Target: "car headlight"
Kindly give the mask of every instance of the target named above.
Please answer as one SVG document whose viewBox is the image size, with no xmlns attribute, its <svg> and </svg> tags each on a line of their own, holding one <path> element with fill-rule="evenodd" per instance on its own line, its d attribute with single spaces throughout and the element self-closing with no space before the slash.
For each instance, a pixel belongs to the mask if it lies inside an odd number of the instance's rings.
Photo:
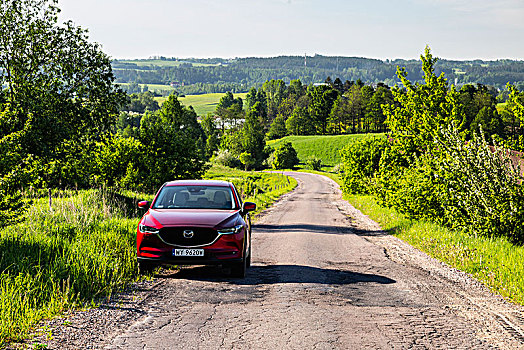
<svg viewBox="0 0 524 350">
<path fill-rule="evenodd" d="M 243 229 L 243 225 L 236 225 L 236 226 L 228 228 L 219 229 L 218 232 L 220 234 L 234 234 L 238 233 Z"/>
<path fill-rule="evenodd" d="M 143 233 L 154 234 L 158 234 L 160 230 L 160 229 L 153 227 L 141 224 L 139 226 L 139 231 Z"/>
</svg>

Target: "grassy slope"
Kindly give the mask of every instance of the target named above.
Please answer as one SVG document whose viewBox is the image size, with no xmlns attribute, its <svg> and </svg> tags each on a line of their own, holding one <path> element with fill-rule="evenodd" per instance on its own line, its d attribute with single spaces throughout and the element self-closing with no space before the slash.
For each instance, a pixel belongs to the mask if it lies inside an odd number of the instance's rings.
<svg viewBox="0 0 524 350">
<path fill-rule="evenodd" d="M 136 227 L 142 213 L 135 206 L 139 199 L 152 199 L 153 195 L 128 193 L 121 195 L 106 193 L 96 190 L 83 191 L 63 191 L 54 193 L 51 208 L 49 208 L 48 198 L 36 196 L 24 222 L 0 229 L 0 349 L 7 343 L 27 338 L 33 328 L 41 319 L 51 317 L 71 308 L 93 305 L 100 299 L 120 290 L 127 284 L 137 279 L 135 236 Z M 247 200 L 257 203 L 257 213 L 269 206 L 280 196 L 296 186 L 296 181 L 279 174 L 263 174 L 247 172 L 220 167 L 211 167 L 205 178 L 226 179 L 235 183 Z"/>
<path fill-rule="evenodd" d="M 356 134 L 352 135 L 317 136 L 288 136 L 281 139 L 268 141 L 267 144 L 274 148 L 286 141 L 291 142 L 296 150 L 299 158 L 302 163 L 306 161 L 307 157 L 314 155 L 322 160 L 322 164 L 332 167 L 340 163 L 340 159 L 339 150 L 340 150 L 350 143 L 354 142 L 367 136 L 367 134 Z M 375 134 L 378 136 L 383 134 Z"/>
</svg>

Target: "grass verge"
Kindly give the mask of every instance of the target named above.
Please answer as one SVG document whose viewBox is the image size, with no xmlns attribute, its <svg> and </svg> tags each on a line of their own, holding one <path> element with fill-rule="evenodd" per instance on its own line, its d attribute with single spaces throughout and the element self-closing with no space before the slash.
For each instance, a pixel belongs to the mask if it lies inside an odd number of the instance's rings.
<svg viewBox="0 0 524 350">
<path fill-rule="evenodd" d="M 491 238 L 480 236 L 475 236 L 449 229 L 430 222 L 420 221 L 412 221 L 405 218 L 391 209 L 379 206 L 371 196 L 352 195 L 345 198 L 353 205 L 381 225 L 386 230 L 417 248 L 442 261 L 458 269 L 469 273 L 487 285 L 490 289 L 516 303 L 524 304 L 524 247 L 514 245 L 504 238 Z"/>
<path fill-rule="evenodd" d="M 24 340 L 39 320 L 53 316 L 71 308 L 88 305 L 103 297 L 108 297 L 136 278 L 136 267 L 134 246 L 136 225 L 138 214 L 135 209 L 136 197 L 99 190 L 57 192 L 52 193 L 50 205 L 47 196 L 31 195 L 33 203 L 23 223 L 0 229 L 0 348 L 8 342 Z"/>
<path fill-rule="evenodd" d="M 524 247 L 514 245 L 505 238 L 492 238 L 470 235 L 463 232 L 455 231 L 430 222 L 410 220 L 390 208 L 381 207 L 371 195 L 343 195 L 345 199 L 362 212 L 381 225 L 383 229 L 433 257 L 442 261 L 451 266 L 468 273 L 484 283 L 493 291 L 505 297 L 511 301 L 524 305 Z M 342 183 L 337 174 L 318 172 L 313 172 L 327 176 L 340 184 Z"/>
</svg>

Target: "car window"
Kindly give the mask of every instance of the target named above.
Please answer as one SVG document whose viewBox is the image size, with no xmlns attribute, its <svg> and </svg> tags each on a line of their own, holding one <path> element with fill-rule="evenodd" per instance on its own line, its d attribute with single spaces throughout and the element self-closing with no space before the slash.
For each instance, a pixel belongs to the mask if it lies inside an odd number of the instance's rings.
<svg viewBox="0 0 524 350">
<path fill-rule="evenodd" d="M 224 186 L 164 186 L 152 206 L 153 209 L 219 209 L 230 210 L 235 208 L 235 201 L 230 187 Z"/>
</svg>

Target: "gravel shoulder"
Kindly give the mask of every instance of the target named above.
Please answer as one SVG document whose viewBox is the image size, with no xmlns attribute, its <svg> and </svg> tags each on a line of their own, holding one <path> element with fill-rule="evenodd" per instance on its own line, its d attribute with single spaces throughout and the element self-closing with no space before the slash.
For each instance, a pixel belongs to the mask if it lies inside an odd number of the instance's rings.
<svg viewBox="0 0 524 350">
<path fill-rule="evenodd" d="M 513 349 L 524 348 L 524 308 L 505 301 L 470 276 L 433 259 L 402 241 L 382 231 L 378 225 L 342 199 L 338 185 L 327 177 L 311 174 L 289 172 L 300 184 L 259 216 L 253 230 L 253 264 L 245 279 L 234 279 L 222 274 L 219 267 L 189 267 L 179 271 L 163 270 L 152 280 L 135 284 L 99 307 L 75 312 L 43 323 L 38 336 L 24 345 L 39 343 L 50 349 L 166 349 L 178 348 L 201 349 L 242 349 L 246 348 L 319 349 Z"/>
</svg>

